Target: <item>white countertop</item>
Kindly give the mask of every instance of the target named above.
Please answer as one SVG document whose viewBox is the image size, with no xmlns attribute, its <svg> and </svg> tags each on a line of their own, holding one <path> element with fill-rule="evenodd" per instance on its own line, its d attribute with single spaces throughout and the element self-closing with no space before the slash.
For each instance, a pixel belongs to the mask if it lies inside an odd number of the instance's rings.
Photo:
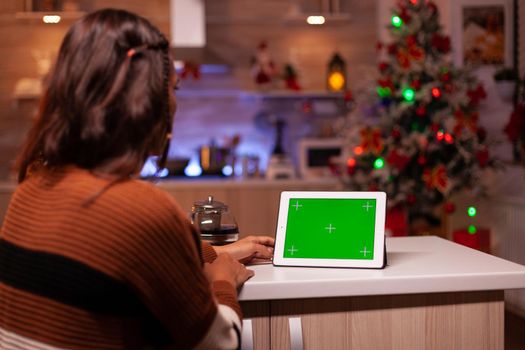
<svg viewBox="0 0 525 350">
<path fill-rule="evenodd" d="M 425 237 L 405 237 L 387 238 L 387 246 L 388 266 L 382 270 L 363 269 L 276 267 L 270 264 L 249 266 L 255 271 L 255 276 L 246 282 L 240 294 L 240 300 L 259 300 L 351 296 L 426 293 L 486 290 L 497 290 L 525 288 L 525 267 L 463 246 L 437 237 L 429 236 Z"/>
</svg>

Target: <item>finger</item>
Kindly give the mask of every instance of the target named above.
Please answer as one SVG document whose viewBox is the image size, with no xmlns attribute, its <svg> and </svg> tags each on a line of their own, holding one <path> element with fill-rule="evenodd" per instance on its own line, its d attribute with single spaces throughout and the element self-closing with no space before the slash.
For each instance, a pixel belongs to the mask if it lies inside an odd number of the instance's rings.
<svg viewBox="0 0 525 350">
<path fill-rule="evenodd" d="M 259 244 L 255 244 L 255 252 L 254 256 L 258 258 L 264 258 L 268 259 L 272 257 L 273 255 L 273 251 L 269 250 L 267 246 Z"/>
<path fill-rule="evenodd" d="M 267 236 L 253 236 L 252 238 L 252 242 L 264 245 L 273 247 L 275 244 L 275 239 L 271 237 Z"/>
</svg>

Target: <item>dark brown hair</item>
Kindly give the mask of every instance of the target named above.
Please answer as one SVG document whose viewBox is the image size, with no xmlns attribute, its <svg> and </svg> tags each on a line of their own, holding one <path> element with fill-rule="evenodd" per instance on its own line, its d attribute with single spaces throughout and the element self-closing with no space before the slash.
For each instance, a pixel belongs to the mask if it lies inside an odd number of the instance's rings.
<svg viewBox="0 0 525 350">
<path fill-rule="evenodd" d="M 28 136 L 18 160 L 19 183 L 25 179 L 28 169 L 37 163 L 50 168 L 71 164 L 87 169 L 125 177 L 138 172 L 149 154 L 160 151 L 171 131 L 171 117 L 169 113 L 169 79 L 171 73 L 168 42 L 158 29 L 144 18 L 123 10 L 105 9 L 87 15 L 73 25 L 64 38 L 55 64 L 48 78 L 37 118 Z"/>
</svg>

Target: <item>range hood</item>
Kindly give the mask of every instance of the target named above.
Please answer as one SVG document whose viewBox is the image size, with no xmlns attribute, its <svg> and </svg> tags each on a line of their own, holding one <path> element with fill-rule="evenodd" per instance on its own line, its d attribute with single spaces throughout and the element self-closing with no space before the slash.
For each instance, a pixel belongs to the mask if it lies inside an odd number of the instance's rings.
<svg viewBox="0 0 525 350">
<path fill-rule="evenodd" d="M 220 57 L 209 49 L 206 44 L 206 29 L 205 6 L 205 0 L 170 0 L 170 19 L 171 45 L 173 49 L 173 54 L 176 61 L 191 62 L 201 65 L 201 73 L 212 72 L 224 72 L 230 69 L 229 65 Z"/>
</svg>

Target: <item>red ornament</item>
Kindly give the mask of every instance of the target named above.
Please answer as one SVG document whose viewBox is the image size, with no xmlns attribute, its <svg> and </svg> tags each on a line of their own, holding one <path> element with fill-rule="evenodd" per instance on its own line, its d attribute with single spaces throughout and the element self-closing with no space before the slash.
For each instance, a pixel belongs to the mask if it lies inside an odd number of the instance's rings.
<svg viewBox="0 0 525 350">
<path fill-rule="evenodd" d="M 430 168 L 424 169 L 423 175 L 423 179 L 428 189 L 435 189 L 441 192 L 445 192 L 448 186 L 448 178 L 446 168 L 443 164 L 441 164 L 431 169 Z"/>
<path fill-rule="evenodd" d="M 451 79 L 451 74 L 448 72 L 445 73 L 440 76 L 441 81 L 445 82 L 449 82 Z"/>
<path fill-rule="evenodd" d="M 427 162 L 427 160 L 425 156 L 421 155 L 419 155 L 417 159 L 418 164 L 422 166 L 426 164 Z"/>
<path fill-rule="evenodd" d="M 444 209 L 446 213 L 450 214 L 454 212 L 455 212 L 456 208 L 455 204 L 453 202 L 449 201 L 444 204 L 443 209 Z"/>
<path fill-rule="evenodd" d="M 416 111 L 416 115 L 420 117 L 424 117 L 425 116 L 427 112 L 425 107 L 423 106 L 419 106 L 418 108 L 417 106 L 415 113 Z"/>
<path fill-rule="evenodd" d="M 444 135 L 443 131 L 438 131 L 436 134 L 436 138 L 438 141 L 442 141 L 444 139 Z"/>
<path fill-rule="evenodd" d="M 388 46 L 387 48 L 388 54 L 392 55 L 396 55 L 398 50 L 398 46 L 394 43 L 393 43 L 389 45 Z"/>
<path fill-rule="evenodd" d="M 444 140 L 449 144 L 453 144 L 454 140 L 452 135 L 448 133 L 447 132 L 444 136 Z"/>
<path fill-rule="evenodd" d="M 407 204 L 411 206 L 415 204 L 417 199 L 415 195 L 413 194 L 408 194 L 406 198 L 406 200 Z"/>
<path fill-rule="evenodd" d="M 475 89 L 467 91 L 467 96 L 468 96 L 470 100 L 470 104 L 476 105 L 480 103 L 479 102 L 487 97 L 486 92 L 482 85 L 480 83 Z"/>
<path fill-rule="evenodd" d="M 350 167 L 355 167 L 356 163 L 357 163 L 355 158 L 348 158 L 347 162 L 347 166 Z"/>
<path fill-rule="evenodd" d="M 440 89 L 436 87 L 435 87 L 431 89 L 431 93 L 433 97 L 437 99 L 438 98 L 440 98 L 442 94 Z"/>
<path fill-rule="evenodd" d="M 401 137 L 401 133 L 399 129 L 398 128 L 394 128 L 391 133 L 391 136 L 395 139 L 399 139 Z"/>
<path fill-rule="evenodd" d="M 390 88 L 393 92 L 394 88 L 394 84 L 391 77 L 385 77 L 387 78 L 378 79 L 378 85 L 381 87 L 386 88 Z"/>
<path fill-rule="evenodd" d="M 487 148 L 483 148 L 483 149 L 476 152 L 476 157 L 481 168 L 482 167 L 483 168 L 488 165 L 489 159 L 489 151 Z"/>
<path fill-rule="evenodd" d="M 389 154 L 386 158 L 387 162 L 392 165 L 400 171 L 402 171 L 406 166 L 409 163 L 410 159 L 409 157 L 401 153 L 394 149 Z"/>
<path fill-rule="evenodd" d="M 429 2 L 428 0 L 427 5 L 431 11 L 432 14 L 436 14 L 438 11 L 438 9 L 434 2 L 430 1 Z"/>
<path fill-rule="evenodd" d="M 446 36 L 443 36 L 437 33 L 436 33 L 432 36 L 431 43 L 432 47 L 433 47 L 440 52 L 445 54 L 449 52 L 450 52 L 451 47 L 450 38 Z"/>
<path fill-rule="evenodd" d="M 378 67 L 381 73 L 382 73 L 388 69 L 390 65 L 386 62 L 383 62 L 379 63 Z"/>
<path fill-rule="evenodd" d="M 430 127 L 431 130 L 436 133 L 440 130 L 440 128 L 439 124 L 433 123 Z"/>
<path fill-rule="evenodd" d="M 410 84 L 411 87 L 416 90 L 420 89 L 421 85 L 421 81 L 417 79 L 415 80 L 413 80 Z"/>
</svg>

